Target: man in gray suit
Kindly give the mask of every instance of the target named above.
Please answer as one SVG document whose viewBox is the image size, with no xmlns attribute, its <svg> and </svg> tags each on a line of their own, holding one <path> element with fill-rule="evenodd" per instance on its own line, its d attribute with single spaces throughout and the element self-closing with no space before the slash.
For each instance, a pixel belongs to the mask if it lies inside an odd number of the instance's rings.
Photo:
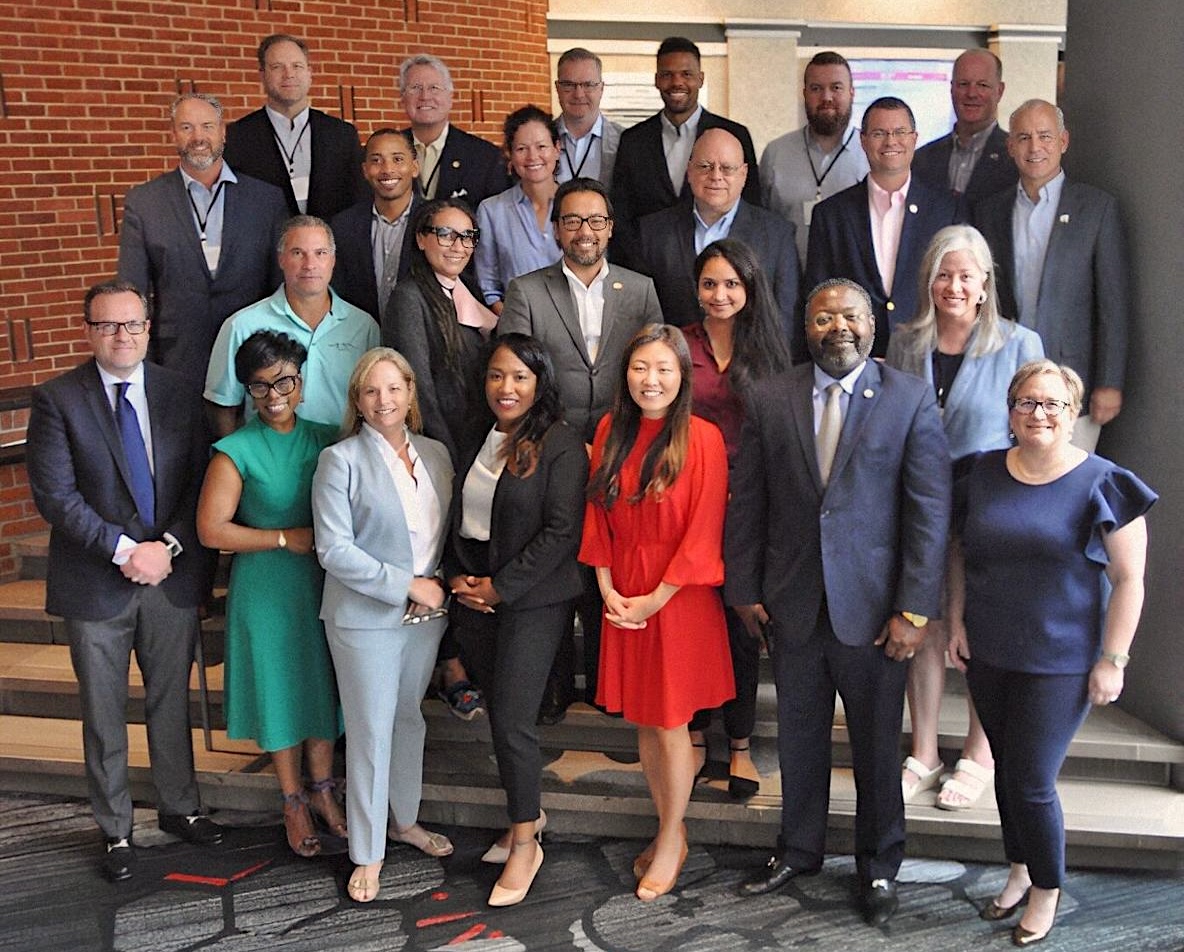
<svg viewBox="0 0 1184 952">
<path fill-rule="evenodd" d="M 609 190 L 622 127 L 604 116 L 599 110 L 603 93 L 602 64 L 600 58 L 587 49 L 577 47 L 565 51 L 558 60 L 555 87 L 561 110 L 557 122 L 562 150 L 556 177 L 560 183 L 579 177 L 597 179 Z"/>
<path fill-rule="evenodd" d="M 534 336 L 546 346 L 553 361 L 568 421 L 591 444 L 597 423 L 611 405 L 620 375 L 620 366 L 627 343 L 644 324 L 663 321 L 657 295 L 651 279 L 607 262 L 605 255 L 613 229 L 613 207 L 604 186 L 594 179 L 576 178 L 561 185 L 555 195 L 552 214 L 555 235 L 564 255 L 559 262 L 510 281 L 498 333 L 520 332 Z M 593 571 L 584 572 L 585 593 L 576 605 L 584 633 L 585 696 L 589 704 L 595 699 L 602 605 Z M 575 643 L 568 637 L 560 651 L 544 703 L 549 717 L 559 719 L 570 695 Z"/>
<path fill-rule="evenodd" d="M 1060 159 L 1070 143 L 1061 109 L 1038 98 L 1024 103 L 1011 114 L 1008 149 L 1019 171 L 1019 185 L 989 197 L 975 207 L 973 220 L 989 243 L 995 261 L 1001 312 L 1040 334 L 1048 358 L 1070 366 L 1083 378 L 1087 411 L 1074 425 L 1074 444 L 1092 452 L 1103 426 L 1120 413 L 1126 364 L 1128 315 L 1131 306 L 1130 271 L 1117 200 L 1106 191 L 1065 178 Z"/>
<path fill-rule="evenodd" d="M 288 208 L 280 189 L 244 175 L 236 175 L 223 160 L 226 130 L 221 103 L 209 94 L 187 93 L 177 97 L 171 105 L 172 134 L 180 161 L 177 169 L 130 190 L 125 198 L 119 243 L 118 276 L 150 296 L 153 325 L 152 360 L 197 380 L 204 378 L 209 353 L 220 326 L 229 315 L 273 292 L 281 281 L 274 252 Z"/>
<path fill-rule="evenodd" d="M 112 881 L 131 878 L 135 866 L 132 845 L 133 806 L 129 788 L 126 712 L 130 655 L 134 649 L 143 674 L 149 747 L 161 829 L 193 843 L 219 843 L 222 830 L 200 812 L 188 710 L 188 682 L 198 629 L 197 607 L 203 594 L 207 562 L 194 525 L 196 503 L 208 454 L 195 382 L 144 360 L 149 340 L 146 300 L 132 284 L 112 283 L 93 286 L 84 300 L 85 335 L 94 359 L 34 389 L 28 429 L 27 466 L 34 503 L 51 528 L 45 609 L 64 618 L 82 706 L 84 757 L 93 813 L 107 841 L 102 870 Z"/>
<path fill-rule="evenodd" d="M 794 234 L 795 226 L 779 215 L 741 199 L 748 171 L 740 141 L 729 131 L 717 128 L 704 131 L 694 144 L 687 168 L 687 179 L 693 198 L 693 204 L 679 204 L 643 217 L 639 224 L 640 256 L 636 267 L 653 278 L 666 322 L 683 327 L 701 319 L 694 270 L 695 258 L 707 245 L 724 237 L 744 241 L 751 247 L 767 277 L 779 310 L 787 342 L 792 336 L 798 304 L 800 268 Z"/>
</svg>

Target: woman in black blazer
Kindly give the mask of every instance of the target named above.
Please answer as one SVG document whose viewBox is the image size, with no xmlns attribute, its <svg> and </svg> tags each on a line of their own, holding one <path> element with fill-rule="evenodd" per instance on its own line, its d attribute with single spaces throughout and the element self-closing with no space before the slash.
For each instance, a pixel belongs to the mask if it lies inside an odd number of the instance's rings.
<svg viewBox="0 0 1184 952">
<path fill-rule="evenodd" d="M 453 527 L 445 560 L 448 582 L 459 604 L 452 613 L 455 630 L 467 660 L 486 693 L 493 741 L 511 825 L 509 831 L 481 858 L 506 865 L 489 898 L 490 905 L 503 906 L 522 901 L 542 863 L 543 852 L 536 838 L 546 821 L 540 807 L 541 759 L 537 742 L 536 717 L 554 656 L 571 616 L 573 599 L 583 590 L 576 560 L 581 535 L 588 460 L 582 436 L 563 422 L 559 391 L 550 357 L 537 339 L 517 333 L 498 338 L 485 365 L 484 392 L 493 418 L 491 429 L 481 431 L 463 453 L 454 490 Z"/>
</svg>

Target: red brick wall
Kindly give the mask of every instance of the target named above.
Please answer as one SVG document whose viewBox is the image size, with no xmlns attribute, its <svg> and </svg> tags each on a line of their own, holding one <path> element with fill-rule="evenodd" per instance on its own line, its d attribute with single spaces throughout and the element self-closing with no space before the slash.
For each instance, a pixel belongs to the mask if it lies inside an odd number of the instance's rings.
<svg viewBox="0 0 1184 952">
<path fill-rule="evenodd" d="M 254 51 L 261 36 L 285 31 L 306 38 L 312 50 L 314 105 L 354 122 L 363 136 L 379 124 L 406 124 L 396 93 L 398 61 L 422 49 L 441 56 L 451 68 L 456 87 L 453 116 L 457 124 L 497 142 L 502 116 L 525 102 L 550 103 L 544 0 L 406 0 L 382 3 L 360 0 L 350 4 L 290 0 L 184 3 L 167 0 L 43 0 L 39 3 L 0 1 L 0 389 L 41 382 L 77 364 L 87 352 L 79 328 L 80 300 L 87 286 L 113 273 L 117 249 L 117 223 L 126 189 L 175 166 L 168 130 L 167 106 L 177 91 L 193 88 L 219 96 L 232 120 L 262 103 Z M 13 570 L 7 539 L 30 530 L 30 505 L 18 510 L 24 481 L 23 466 L 0 466 L 0 576 Z"/>
</svg>

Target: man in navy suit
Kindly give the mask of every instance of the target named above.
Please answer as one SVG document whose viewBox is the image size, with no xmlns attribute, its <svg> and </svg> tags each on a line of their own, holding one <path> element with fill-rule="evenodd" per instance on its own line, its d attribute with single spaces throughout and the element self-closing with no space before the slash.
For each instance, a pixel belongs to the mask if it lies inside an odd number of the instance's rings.
<svg viewBox="0 0 1184 952">
<path fill-rule="evenodd" d="M 200 812 L 188 711 L 188 680 L 198 629 L 197 607 L 202 596 L 207 563 L 194 526 L 196 503 L 208 456 L 199 395 L 193 381 L 144 360 L 149 341 L 146 299 L 132 284 L 110 283 L 91 288 L 84 301 L 86 336 L 94 359 L 34 389 L 27 438 L 27 470 L 35 504 L 50 526 L 46 611 L 64 617 L 82 706 L 84 755 L 92 808 L 107 841 L 103 870 L 110 879 L 129 879 L 134 868 L 126 715 L 130 653 L 134 649 L 143 675 L 148 741 L 161 829 L 194 843 L 216 844 L 222 830 Z"/>
<path fill-rule="evenodd" d="M 856 785 L 855 858 L 863 914 L 870 924 L 884 924 L 897 909 L 895 877 L 904 854 L 905 820 L 899 772 L 901 720 L 908 661 L 925 637 L 928 618 L 940 612 L 951 491 L 946 442 L 932 389 L 920 380 L 869 359 L 874 331 L 871 302 L 864 288 L 847 279 L 831 279 L 814 288 L 806 304 L 806 338 L 812 362 L 753 386 L 731 490 L 725 534 L 726 596 L 755 637 L 764 636 L 772 657 L 778 702 L 778 746 L 784 800 L 778 849 L 767 866 L 739 889 L 743 896 L 775 891 L 796 876 L 815 874 L 822 865 L 828 817 L 832 720 L 836 690 L 844 703 Z"/>
<path fill-rule="evenodd" d="M 333 288 L 344 300 L 365 311 L 381 324 L 388 299 L 396 284 L 408 275 L 415 241 L 412 222 L 423 200 L 414 193 L 419 169 L 410 132 L 381 127 L 365 143 L 362 171 L 373 195 L 335 215 L 330 223 L 338 248 L 337 261 L 333 276 Z"/>
<path fill-rule="evenodd" d="M 655 83 L 663 102 L 662 111 L 623 132 L 620 139 L 613 176 L 611 194 L 616 216 L 615 221 L 614 259 L 635 266 L 637 221 L 642 217 L 691 198 L 685 175 L 691 149 L 696 138 L 709 128 L 725 128 L 740 141 L 749 173 L 743 191 L 743 198 L 752 205 L 762 204 L 757 160 L 751 137 L 745 126 L 708 111 L 699 104 L 698 97 L 704 81 L 699 48 L 684 37 L 667 37 L 658 49 Z"/>
<path fill-rule="evenodd" d="M 420 194 L 427 199 L 452 197 L 462 199 L 475 211 L 484 199 L 508 189 L 511 184 L 506 156 L 496 146 L 451 124 L 449 118 L 454 88 L 448 66 L 438 58 L 429 54 L 417 54 L 406 59 L 400 66 L 400 98 L 409 119 L 419 165 Z"/>
<path fill-rule="evenodd" d="M 708 129 L 696 140 L 686 172 L 693 199 L 692 204 L 679 204 L 641 218 L 638 269 L 653 278 L 666 322 L 680 327 L 701 319 L 694 270 L 695 257 L 710 243 L 728 237 L 746 242 L 751 247 L 767 276 L 784 325 L 787 341 L 795 324 L 800 274 L 793 224 L 774 213 L 740 199 L 749 170 L 744 161 L 741 142 L 725 129 Z"/>
<path fill-rule="evenodd" d="M 1007 133 L 997 125 L 997 110 L 1005 88 L 1002 78 L 1002 63 L 994 53 L 981 47 L 964 51 L 954 63 L 950 89 L 956 120 L 953 131 L 917 149 L 912 168 L 918 178 L 935 188 L 947 188 L 956 195 L 963 197 L 967 209 L 981 199 L 1015 183 L 1017 173 L 1006 152 Z"/>
<path fill-rule="evenodd" d="M 914 317 L 918 302 L 918 267 L 931 238 L 941 228 L 960 220 L 958 201 L 945 189 L 934 189 L 910 174 L 917 136 L 912 110 L 905 102 L 892 96 L 875 100 L 864 113 L 860 138 L 871 172 L 862 182 L 835 195 L 819 204 L 812 215 L 804 285 L 808 288 L 830 277 L 847 277 L 865 288 L 871 296 L 876 327 L 872 357 L 884 357 L 892 328 Z M 795 341 L 795 357 L 805 354 L 800 336 Z"/>
<path fill-rule="evenodd" d="M 268 100 L 265 106 L 231 124 L 227 129 L 226 160 L 245 173 L 280 188 L 284 193 L 290 215 L 306 214 L 328 219 L 365 195 L 366 189 L 359 172 L 361 156 L 357 129 L 351 124 L 310 107 L 309 93 L 312 79 L 308 48 L 304 41 L 288 34 L 272 34 L 261 40 L 257 53 L 261 81 Z"/>
<path fill-rule="evenodd" d="M 221 103 L 209 94 L 187 93 L 177 97 L 171 106 L 172 134 L 180 161 L 177 169 L 130 190 L 125 198 L 119 238 L 118 277 L 149 295 L 154 326 L 150 350 L 154 362 L 203 381 L 212 344 L 223 321 L 234 312 L 273 292 L 281 280 L 274 251 L 288 210 L 280 190 L 245 175 L 236 175 L 223 159 L 226 131 Z"/>
<path fill-rule="evenodd" d="M 1087 413 L 1076 420 L 1073 441 L 1077 446 L 1093 452 L 1102 427 L 1120 413 L 1126 364 L 1128 316 L 1131 308 L 1130 269 L 1117 199 L 1105 191 L 1065 177 L 1060 161 L 1070 142 L 1061 109 L 1043 100 L 1028 100 L 1011 114 L 1008 149 L 1019 171 L 1019 185 L 987 198 L 974 209 L 974 222 L 987 240 L 995 261 L 1001 312 L 1038 332 L 1048 358 L 1070 366 L 1083 378 Z"/>
</svg>

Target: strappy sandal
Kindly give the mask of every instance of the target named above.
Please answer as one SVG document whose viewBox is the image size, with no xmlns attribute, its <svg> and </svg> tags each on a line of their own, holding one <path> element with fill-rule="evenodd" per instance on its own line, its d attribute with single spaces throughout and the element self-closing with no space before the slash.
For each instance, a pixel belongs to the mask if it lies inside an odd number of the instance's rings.
<svg viewBox="0 0 1184 952">
<path fill-rule="evenodd" d="M 451 855 L 454 850 L 453 843 L 443 834 L 426 830 L 418 822 L 405 829 L 400 830 L 392 823 L 388 828 L 388 838 L 392 841 L 412 846 L 429 856 L 438 858 Z"/>
<path fill-rule="evenodd" d="M 283 817 L 287 840 L 290 847 L 299 857 L 310 858 L 319 854 L 321 850 L 321 842 L 316 834 L 309 808 L 308 798 L 302 790 L 296 793 L 283 795 Z"/>
<path fill-rule="evenodd" d="M 329 833 L 343 839 L 348 839 L 348 828 L 343 814 L 335 796 L 338 784 L 334 778 L 330 777 L 322 780 L 311 781 L 307 786 L 309 803 L 315 816 L 321 820 Z"/>
<path fill-rule="evenodd" d="M 949 811 L 956 811 L 970 809 L 977 803 L 994 778 L 994 768 L 987 768 L 968 758 L 961 758 L 956 763 L 953 773 L 943 781 L 935 804 L 938 808 Z M 968 779 L 958 779 L 959 774 Z"/>
<path fill-rule="evenodd" d="M 377 897 L 380 887 L 379 875 L 383 866 L 383 861 L 377 861 L 377 869 L 372 879 L 365 874 L 366 866 L 356 866 L 347 884 L 347 891 L 350 898 L 354 901 L 360 903 L 367 903 L 372 901 Z"/>
<path fill-rule="evenodd" d="M 931 769 L 914 757 L 908 756 L 902 766 L 902 796 L 904 804 L 912 803 L 918 795 L 933 788 L 938 784 L 945 769 L 944 763 L 939 760 L 938 765 Z M 917 779 L 913 782 L 906 778 L 905 773 L 910 773 Z"/>
</svg>

